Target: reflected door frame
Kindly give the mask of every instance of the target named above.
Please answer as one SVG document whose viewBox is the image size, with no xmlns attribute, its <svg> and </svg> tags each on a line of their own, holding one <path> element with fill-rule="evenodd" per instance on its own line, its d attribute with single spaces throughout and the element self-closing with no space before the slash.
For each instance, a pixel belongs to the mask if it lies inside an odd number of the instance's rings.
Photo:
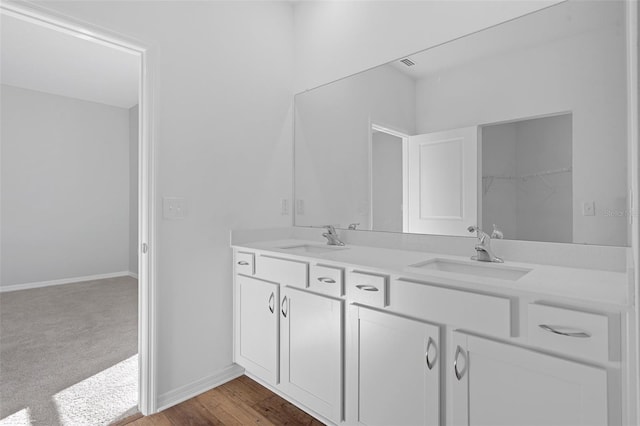
<svg viewBox="0 0 640 426">
<path fill-rule="evenodd" d="M 410 135 L 408 133 L 385 126 L 376 123 L 370 119 L 368 133 L 368 182 L 369 200 L 368 225 L 367 230 L 376 231 L 373 228 L 373 141 L 373 132 L 381 132 L 402 139 L 402 148 L 402 233 L 408 233 L 408 183 L 408 139 Z"/>
<path fill-rule="evenodd" d="M 139 356 L 138 375 L 138 408 L 144 416 L 157 412 L 157 387 L 156 368 L 157 362 L 156 323 L 156 258 L 155 254 L 156 228 L 156 220 L 154 211 L 156 174 L 154 148 L 155 123 L 153 119 L 154 104 L 153 99 L 154 70 L 156 69 L 157 55 L 154 48 L 139 41 L 69 17 L 41 6 L 28 3 L 15 3 L 1 2 L 0 7 L 0 14 L 18 19 L 70 35 L 75 37 L 136 55 L 139 59 L 139 80 L 138 99 L 139 111 L 138 150 L 139 157 L 138 164 L 138 283 L 138 352 Z"/>
</svg>

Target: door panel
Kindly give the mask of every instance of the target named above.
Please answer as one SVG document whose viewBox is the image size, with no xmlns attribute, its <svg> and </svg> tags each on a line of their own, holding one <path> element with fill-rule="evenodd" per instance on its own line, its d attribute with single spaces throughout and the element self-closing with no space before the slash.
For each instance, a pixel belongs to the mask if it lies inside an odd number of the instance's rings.
<svg viewBox="0 0 640 426">
<path fill-rule="evenodd" d="M 359 373 L 357 380 L 357 411 L 358 423 L 371 426 L 378 425 L 414 426 L 419 425 L 438 425 L 440 418 L 439 414 L 440 398 L 440 374 L 439 327 L 363 308 L 357 308 L 357 360 Z"/>
<path fill-rule="evenodd" d="M 297 400 L 336 423 L 342 419 L 342 334 L 343 325 L 342 301 L 289 288 L 285 288 L 281 306 L 282 353 L 281 364 L 283 390 Z"/>
<path fill-rule="evenodd" d="M 408 138 L 408 201 L 408 231 L 414 233 L 454 235 L 468 235 L 467 226 L 477 223 L 478 186 L 477 182 L 478 158 L 478 128 L 474 126 L 455 130 L 412 136 Z"/>
<path fill-rule="evenodd" d="M 459 371 L 463 377 L 459 380 L 453 374 L 453 416 L 455 425 L 490 425 L 494 426 L 547 425 L 573 425 L 577 426 L 596 425 L 606 425 L 608 421 L 607 404 L 607 377 L 606 370 L 512 346 L 472 336 L 461 337 L 461 333 L 454 333 L 454 348 L 461 347 Z"/>
<path fill-rule="evenodd" d="M 279 326 L 277 305 L 279 298 L 278 290 L 280 286 L 276 284 L 244 276 L 236 275 L 237 295 L 239 302 L 239 337 L 236 361 L 251 373 L 273 384 L 278 382 L 278 358 Z"/>
</svg>

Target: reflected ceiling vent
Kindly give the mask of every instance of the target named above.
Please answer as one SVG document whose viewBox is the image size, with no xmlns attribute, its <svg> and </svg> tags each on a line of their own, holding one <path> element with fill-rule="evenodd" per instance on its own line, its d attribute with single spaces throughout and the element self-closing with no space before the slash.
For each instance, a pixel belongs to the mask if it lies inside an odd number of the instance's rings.
<svg viewBox="0 0 640 426">
<path fill-rule="evenodd" d="M 416 63 L 407 58 L 405 58 L 399 61 L 401 62 L 407 66 L 414 66 L 415 64 Z"/>
</svg>

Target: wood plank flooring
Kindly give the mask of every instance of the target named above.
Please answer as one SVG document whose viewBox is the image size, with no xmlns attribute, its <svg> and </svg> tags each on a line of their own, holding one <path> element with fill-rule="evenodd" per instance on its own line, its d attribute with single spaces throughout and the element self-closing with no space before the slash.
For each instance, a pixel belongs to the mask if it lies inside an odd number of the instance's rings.
<svg viewBox="0 0 640 426">
<path fill-rule="evenodd" d="M 236 379 L 161 412 L 150 416 L 134 418 L 125 425 L 130 426 L 198 426 L 221 425 L 248 425 L 252 424 L 269 425 L 324 425 L 322 423 L 246 376 L 242 376 Z"/>
</svg>

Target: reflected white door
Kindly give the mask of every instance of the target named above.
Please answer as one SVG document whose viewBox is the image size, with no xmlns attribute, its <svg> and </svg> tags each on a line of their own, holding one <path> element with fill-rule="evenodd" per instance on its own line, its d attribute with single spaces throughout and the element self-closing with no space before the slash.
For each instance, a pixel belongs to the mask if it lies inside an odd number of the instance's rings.
<svg viewBox="0 0 640 426">
<path fill-rule="evenodd" d="M 408 232 L 415 233 L 453 235 L 468 235 L 467 227 L 477 223 L 478 163 L 478 126 L 469 127 L 434 133 L 412 136 L 408 138 L 407 183 Z"/>
</svg>

